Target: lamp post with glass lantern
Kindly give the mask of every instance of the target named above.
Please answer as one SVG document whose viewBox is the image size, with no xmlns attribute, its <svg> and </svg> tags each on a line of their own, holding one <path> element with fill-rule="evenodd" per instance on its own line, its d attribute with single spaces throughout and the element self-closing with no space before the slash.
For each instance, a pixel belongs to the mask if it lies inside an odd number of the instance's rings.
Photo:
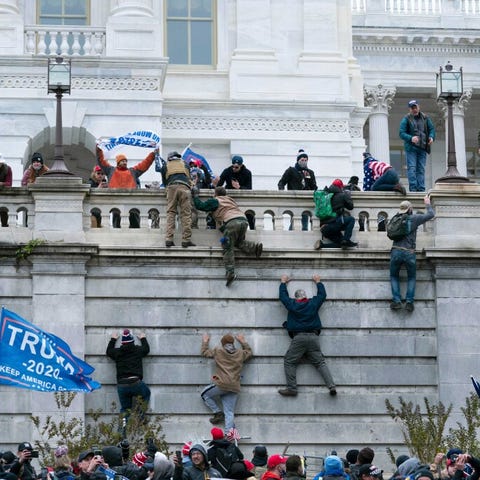
<svg viewBox="0 0 480 480">
<path fill-rule="evenodd" d="M 437 179 L 436 182 L 458 183 L 471 182 L 468 178 L 461 176 L 457 168 L 457 162 L 455 146 L 455 139 L 453 115 L 453 106 L 454 100 L 458 100 L 463 94 L 463 72 L 462 68 L 455 71 L 449 61 L 444 68 L 440 67 L 440 71 L 436 74 L 437 90 L 437 98 L 446 100 L 447 106 L 447 132 L 448 136 L 447 149 L 447 170 L 444 176 Z"/>
<path fill-rule="evenodd" d="M 64 175 L 74 175 L 68 169 L 64 161 L 63 136 L 62 131 L 63 127 L 62 122 L 62 98 L 64 94 L 70 94 L 71 88 L 71 60 L 58 56 L 48 58 L 48 93 L 55 93 L 56 97 L 56 124 L 54 158 L 54 162 L 51 168 L 43 175 L 51 175 L 55 176 Z"/>
</svg>

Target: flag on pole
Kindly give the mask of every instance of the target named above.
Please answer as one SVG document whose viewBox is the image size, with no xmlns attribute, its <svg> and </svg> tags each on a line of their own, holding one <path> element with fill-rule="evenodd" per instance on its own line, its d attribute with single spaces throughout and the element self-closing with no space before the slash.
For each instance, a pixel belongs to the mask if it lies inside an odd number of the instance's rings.
<svg viewBox="0 0 480 480">
<path fill-rule="evenodd" d="M 45 392 L 68 391 L 90 392 L 101 387 L 100 383 L 93 380 L 87 375 L 93 374 L 94 368 L 87 363 L 73 355 L 69 346 L 60 338 L 43 330 L 14 313 L 2 307 L 0 322 L 0 384 L 13 386 Z"/>
<path fill-rule="evenodd" d="M 205 157 L 195 152 L 191 149 L 189 144 L 184 150 L 182 154 L 182 158 L 187 165 L 192 161 L 200 162 L 200 165 L 197 162 L 197 166 L 204 165 L 210 175 L 214 178 L 214 175 L 212 170 Z"/>
<path fill-rule="evenodd" d="M 480 398 L 480 385 L 478 381 L 471 375 L 471 380 L 477 394 Z"/>
</svg>

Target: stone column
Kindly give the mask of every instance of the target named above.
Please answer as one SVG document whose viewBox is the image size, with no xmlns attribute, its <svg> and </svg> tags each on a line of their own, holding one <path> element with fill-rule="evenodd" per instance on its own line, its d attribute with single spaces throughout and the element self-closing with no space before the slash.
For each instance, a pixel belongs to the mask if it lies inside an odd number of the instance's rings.
<svg viewBox="0 0 480 480">
<path fill-rule="evenodd" d="M 464 113 L 468 105 L 472 95 L 472 90 L 470 89 L 465 91 L 458 101 L 454 101 L 453 106 L 453 117 L 455 140 L 455 148 L 457 163 L 457 169 L 461 176 L 467 176 L 467 166 L 466 153 L 465 134 Z M 450 132 L 448 132 L 448 121 L 447 117 L 448 113 L 447 104 L 444 99 L 438 99 L 438 105 L 442 112 L 445 119 L 445 170 L 447 165 L 448 145 L 448 136 Z"/>
<path fill-rule="evenodd" d="M 112 7 L 106 25 L 106 56 L 121 57 L 138 57 L 142 58 L 163 56 L 163 37 L 162 14 L 159 10 L 156 17 L 153 5 L 152 0 L 112 0 Z"/>
<path fill-rule="evenodd" d="M 2 38 L 2 55 L 24 55 L 24 21 L 18 6 L 18 0 L 0 0 L 0 38 Z"/>
<path fill-rule="evenodd" d="M 370 153 L 376 158 L 382 161 L 389 163 L 390 159 L 389 144 L 388 113 L 393 103 L 393 99 L 395 95 L 396 91 L 395 87 L 386 87 L 380 84 L 374 87 L 368 86 L 364 87 L 364 96 L 366 105 L 372 108 L 369 118 L 369 143 L 368 148 Z"/>
</svg>

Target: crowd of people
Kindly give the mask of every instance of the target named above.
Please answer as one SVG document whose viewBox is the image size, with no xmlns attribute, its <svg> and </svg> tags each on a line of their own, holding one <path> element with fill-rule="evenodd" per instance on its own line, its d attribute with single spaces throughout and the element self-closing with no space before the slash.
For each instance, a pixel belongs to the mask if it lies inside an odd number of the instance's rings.
<svg viewBox="0 0 480 480">
<path fill-rule="evenodd" d="M 322 459 L 322 467 L 317 467 L 311 460 L 320 458 L 293 454 L 277 453 L 269 455 L 265 445 L 256 445 L 248 459 L 238 446 L 235 439 L 223 434 L 222 430 L 215 427 L 211 431 L 212 439 L 199 442 L 187 441 L 179 451 L 162 453 L 151 439 L 147 440 L 144 449 L 136 452 L 131 451 L 128 441 L 124 440 L 115 446 L 93 447 L 80 453 L 74 460 L 70 458 L 68 448 L 62 444 L 54 450 L 54 464 L 44 466 L 38 474 L 31 461 L 39 455 L 30 442 L 21 442 L 16 453 L 10 451 L 0 452 L 0 478 L 7 480 L 203 480 L 215 478 L 229 478 L 235 480 L 303 480 L 307 479 L 323 480 L 478 480 L 480 473 L 480 460 L 455 447 L 444 453 L 436 453 L 430 463 L 423 463 L 417 458 L 403 454 L 396 457 L 393 475 L 384 475 L 384 470 L 374 463 L 375 451 L 369 447 L 348 450 L 343 458 L 338 456 L 336 451 Z"/>
</svg>

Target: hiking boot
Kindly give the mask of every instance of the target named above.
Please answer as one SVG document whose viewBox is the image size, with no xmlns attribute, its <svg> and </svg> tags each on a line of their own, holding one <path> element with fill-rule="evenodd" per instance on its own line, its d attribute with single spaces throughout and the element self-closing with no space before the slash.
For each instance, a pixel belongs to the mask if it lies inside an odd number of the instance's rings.
<svg viewBox="0 0 480 480">
<path fill-rule="evenodd" d="M 341 243 L 341 248 L 343 249 L 350 248 L 358 246 L 358 243 L 354 242 L 353 242 L 350 240 L 342 240 Z"/>
<path fill-rule="evenodd" d="M 168 248 L 173 247 L 171 246 L 175 246 L 174 242 L 170 240 L 168 240 L 165 242 L 165 246 Z"/>
<path fill-rule="evenodd" d="M 286 388 L 278 390 L 278 393 L 283 396 L 297 396 L 297 391 L 292 389 Z"/>
<path fill-rule="evenodd" d="M 415 311 L 414 310 L 414 306 L 413 302 L 407 302 L 405 306 L 406 311 L 411 312 Z"/>
<path fill-rule="evenodd" d="M 406 195 L 406 192 L 407 194 L 405 187 L 401 184 L 399 183 L 393 187 L 393 190 L 398 192 L 402 194 L 402 195 Z"/>
<path fill-rule="evenodd" d="M 221 411 L 219 412 L 214 413 L 214 416 L 209 419 L 210 423 L 215 425 L 223 422 L 225 418 L 224 412 Z"/>
<path fill-rule="evenodd" d="M 263 250 L 263 244 L 261 243 L 257 243 L 255 249 L 255 254 L 256 258 L 257 258 L 261 257 Z"/>
<path fill-rule="evenodd" d="M 399 302 L 392 301 L 390 304 L 390 309 L 393 310 L 398 310 L 402 309 L 402 304 L 403 303 Z"/>
<path fill-rule="evenodd" d="M 314 245 L 314 249 L 316 250 L 320 250 L 322 247 L 323 246 L 323 242 L 321 240 L 317 240 Z"/>
<path fill-rule="evenodd" d="M 331 387 L 330 386 L 329 391 L 330 396 L 336 396 L 337 394 L 336 387 Z"/>
<path fill-rule="evenodd" d="M 227 287 L 231 285 L 231 284 L 237 277 L 234 272 L 230 272 L 228 273 L 227 274 L 227 278 L 226 285 Z"/>
<path fill-rule="evenodd" d="M 182 247 L 185 248 L 192 246 L 196 246 L 197 245 L 190 241 L 182 241 Z"/>
</svg>

